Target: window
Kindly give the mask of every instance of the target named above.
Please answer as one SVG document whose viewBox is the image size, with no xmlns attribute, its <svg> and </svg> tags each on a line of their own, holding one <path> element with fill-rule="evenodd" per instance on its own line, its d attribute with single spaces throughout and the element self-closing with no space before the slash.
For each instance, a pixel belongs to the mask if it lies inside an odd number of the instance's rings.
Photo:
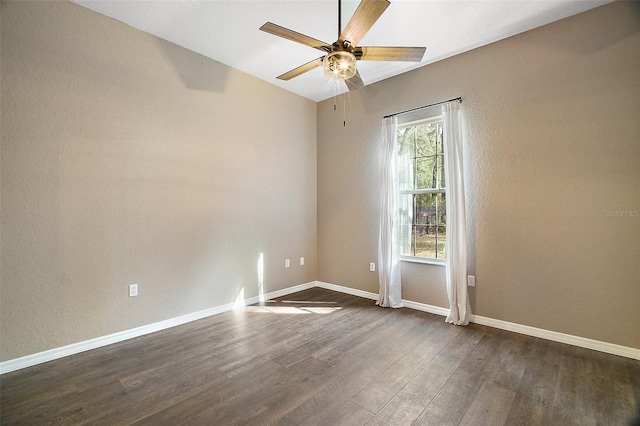
<svg viewBox="0 0 640 426">
<path fill-rule="evenodd" d="M 446 222 L 446 204 L 445 171 L 442 116 L 399 125 L 396 136 L 399 161 L 398 167 L 400 192 L 399 197 L 400 221 L 400 255 L 439 260 L 445 260 Z"/>
</svg>

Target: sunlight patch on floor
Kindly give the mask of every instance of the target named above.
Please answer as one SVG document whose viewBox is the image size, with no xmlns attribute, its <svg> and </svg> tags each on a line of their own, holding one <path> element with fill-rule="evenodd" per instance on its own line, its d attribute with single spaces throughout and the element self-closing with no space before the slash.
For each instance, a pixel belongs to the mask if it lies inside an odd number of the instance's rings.
<svg viewBox="0 0 640 426">
<path fill-rule="evenodd" d="M 246 312 L 268 313 L 277 314 L 287 314 L 291 315 L 310 314 L 329 314 L 342 309 L 341 307 L 328 307 L 306 306 L 297 307 L 291 306 L 273 306 L 263 305 L 261 306 L 248 306 L 245 308 Z"/>
</svg>

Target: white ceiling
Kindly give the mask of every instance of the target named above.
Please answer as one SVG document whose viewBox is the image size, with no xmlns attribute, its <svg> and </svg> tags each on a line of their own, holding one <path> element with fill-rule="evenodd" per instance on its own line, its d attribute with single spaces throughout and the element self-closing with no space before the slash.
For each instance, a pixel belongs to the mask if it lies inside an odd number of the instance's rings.
<svg viewBox="0 0 640 426">
<path fill-rule="evenodd" d="M 336 86 L 322 74 L 322 68 L 317 68 L 289 81 L 276 80 L 276 76 L 323 55 L 318 50 L 260 31 L 258 27 L 269 21 L 331 44 L 338 38 L 337 0 L 73 0 L 78 4 L 142 30 L 315 101 L 319 101 L 335 96 Z M 358 68 L 365 84 L 370 84 L 481 46 L 587 10 L 612 1 L 607 0 L 391 0 L 391 4 L 359 44 L 365 46 L 427 46 L 425 55 L 421 63 L 358 61 Z M 343 28 L 358 4 L 359 0 L 343 0 Z M 339 94 L 347 90 L 340 82 Z"/>
</svg>

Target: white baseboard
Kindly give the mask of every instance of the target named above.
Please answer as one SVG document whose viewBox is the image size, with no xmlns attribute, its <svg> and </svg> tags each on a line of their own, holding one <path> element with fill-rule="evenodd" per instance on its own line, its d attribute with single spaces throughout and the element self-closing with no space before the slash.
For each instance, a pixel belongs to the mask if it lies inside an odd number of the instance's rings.
<svg viewBox="0 0 640 426">
<path fill-rule="evenodd" d="M 640 349 L 595 340 L 583 337 L 547 330 L 529 326 L 486 317 L 475 315 L 471 315 L 471 322 L 513 332 L 580 347 L 629 358 L 633 359 L 640 360 Z"/>
<path fill-rule="evenodd" d="M 408 308 L 422 311 L 442 316 L 446 317 L 449 313 L 449 309 L 437 306 L 425 304 L 417 302 L 406 300 L 403 299 L 403 306 Z"/>
<path fill-rule="evenodd" d="M 280 297 L 301 291 L 316 287 L 316 281 L 307 283 L 271 292 L 264 296 L 268 299 L 278 298 Z M 252 302 L 251 305 L 256 302 Z"/>
<path fill-rule="evenodd" d="M 333 284 L 318 281 L 316 286 L 323 288 L 348 294 L 373 300 L 378 300 L 378 294 Z M 407 300 L 403 298 L 402 302 L 403 306 L 408 308 L 444 316 L 448 315 L 449 311 L 448 309 L 440 307 Z"/>
<path fill-rule="evenodd" d="M 471 315 L 470 322 L 540 338 L 548 340 L 594 350 L 624 357 L 640 360 L 640 349 L 633 348 L 562 333 L 504 321 L 476 315 Z M 323 282 L 317 282 L 317 286 L 328 289 L 352 295 L 370 299 L 377 300 L 378 294 Z M 447 317 L 450 309 L 402 299 L 403 306 L 409 308 Z"/>
<path fill-rule="evenodd" d="M 274 291 L 260 296 L 255 296 L 250 298 L 244 299 L 244 306 L 252 305 L 261 301 L 277 298 L 290 294 L 312 288 L 316 286 L 316 281 L 311 282 L 279 290 Z M 236 305 L 238 304 L 233 304 L 235 308 L 240 307 Z"/>
<path fill-rule="evenodd" d="M 237 302 L 219 306 L 120 332 L 88 340 L 6 361 L 0 363 L 0 374 L 6 373 L 108 345 L 180 325 L 228 311 L 238 307 Z M 640 360 L 640 349 L 633 348 L 523 325 L 476 315 L 471 315 L 470 322 L 527 335 L 625 357 Z M 315 281 L 272 292 L 264 295 L 244 299 L 244 305 L 250 305 L 258 302 L 262 299 L 272 299 L 315 287 L 319 287 L 372 300 L 377 300 L 378 294 L 324 282 Z M 408 308 L 443 316 L 448 316 L 449 309 L 407 300 L 403 300 L 403 305 Z"/>
<path fill-rule="evenodd" d="M 239 307 L 237 302 L 218 306 L 204 310 L 150 324 L 100 337 L 37 353 L 6 361 L 0 363 L 0 374 L 6 373 L 57 359 L 120 342 L 187 323 L 232 310 Z M 259 302 L 261 298 L 265 300 L 280 297 L 316 286 L 316 282 L 311 282 L 268 293 L 261 297 L 259 296 L 244 299 L 244 306 Z"/>
<path fill-rule="evenodd" d="M 378 294 L 338 285 L 319 281 L 316 281 L 316 286 L 327 289 L 364 298 L 374 300 L 378 300 Z"/>
</svg>

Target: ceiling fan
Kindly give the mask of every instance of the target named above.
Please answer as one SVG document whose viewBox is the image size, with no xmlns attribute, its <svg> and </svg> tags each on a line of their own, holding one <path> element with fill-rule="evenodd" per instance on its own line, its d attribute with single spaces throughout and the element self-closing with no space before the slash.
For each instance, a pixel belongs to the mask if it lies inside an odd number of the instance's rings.
<svg viewBox="0 0 640 426">
<path fill-rule="evenodd" d="M 281 80 L 289 80 L 322 65 L 325 75 L 333 79 L 344 80 L 349 90 L 356 90 L 365 86 L 356 67 L 356 60 L 421 62 L 426 48 L 424 47 L 373 47 L 357 46 L 361 40 L 390 4 L 389 0 L 362 0 L 344 30 L 341 30 L 341 0 L 338 0 L 338 40 L 332 44 L 327 43 L 269 22 L 265 23 L 259 30 L 323 51 L 324 55 L 276 77 Z"/>
</svg>

